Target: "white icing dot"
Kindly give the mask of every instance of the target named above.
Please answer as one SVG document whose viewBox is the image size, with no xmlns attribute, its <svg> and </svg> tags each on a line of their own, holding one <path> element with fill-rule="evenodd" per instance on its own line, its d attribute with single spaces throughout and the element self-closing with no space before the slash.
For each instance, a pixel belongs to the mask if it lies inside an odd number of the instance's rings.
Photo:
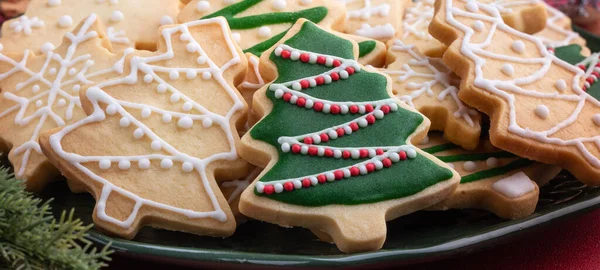
<svg viewBox="0 0 600 270">
<path fill-rule="evenodd" d="M 514 67 L 510 64 L 504 64 L 501 69 L 502 73 L 503 73 L 508 76 L 513 76 L 514 74 Z"/>
<path fill-rule="evenodd" d="M 412 149 L 409 149 L 406 151 L 408 158 L 415 158 L 417 155 L 416 150 Z"/>
<path fill-rule="evenodd" d="M 592 120 L 595 125 L 600 127 L 600 114 L 595 114 L 592 118 Z"/>
<path fill-rule="evenodd" d="M 117 113 L 117 107 L 115 105 L 111 104 L 106 107 L 106 113 L 109 115 L 113 115 Z"/>
<path fill-rule="evenodd" d="M 197 51 L 197 47 L 196 44 L 192 43 L 188 43 L 186 46 L 186 50 L 190 53 L 193 53 Z"/>
<path fill-rule="evenodd" d="M 64 99 L 59 99 L 57 103 L 57 106 L 62 107 L 66 105 L 66 100 Z"/>
<path fill-rule="evenodd" d="M 74 92 L 79 92 L 81 88 L 82 87 L 78 84 L 75 84 L 72 89 Z"/>
<path fill-rule="evenodd" d="M 494 157 L 491 157 L 486 160 L 486 165 L 490 168 L 494 168 L 498 166 L 499 165 L 499 161 L 498 159 Z"/>
<path fill-rule="evenodd" d="M 280 183 L 278 183 L 274 185 L 274 188 L 276 193 L 280 193 L 283 192 L 283 185 Z"/>
<path fill-rule="evenodd" d="M 167 17 L 166 15 L 162 17 L 160 21 L 160 25 L 164 25 L 173 24 L 174 22 L 172 18 L 168 16 Z"/>
<path fill-rule="evenodd" d="M 51 75 L 55 75 L 57 72 L 56 68 L 50 68 L 48 72 L 50 76 Z"/>
<path fill-rule="evenodd" d="M 281 146 L 281 150 L 286 153 L 290 151 L 291 147 L 289 144 L 290 143 L 283 143 Z"/>
<path fill-rule="evenodd" d="M 124 117 L 120 119 L 119 123 L 121 127 L 128 127 L 130 124 L 130 120 Z"/>
<path fill-rule="evenodd" d="M 138 162 L 138 166 L 139 168 L 144 170 L 150 168 L 151 163 L 150 163 L 149 159 L 147 159 L 143 158 L 145 159 L 140 159 Z"/>
<path fill-rule="evenodd" d="M 110 20 L 112 22 L 119 22 L 123 20 L 124 19 L 124 15 L 121 11 L 117 10 L 116 10 L 111 13 Z"/>
<path fill-rule="evenodd" d="M 186 78 L 191 80 L 192 79 L 193 79 L 197 77 L 197 72 L 194 70 L 188 70 L 186 73 Z"/>
<path fill-rule="evenodd" d="M 566 88 L 567 87 L 566 82 L 562 79 L 560 79 L 556 81 L 555 86 L 559 91 L 563 92 Z"/>
<path fill-rule="evenodd" d="M 473 24 L 473 28 L 475 31 L 480 32 L 483 30 L 484 30 L 485 26 L 483 22 L 479 20 L 476 20 Z"/>
<path fill-rule="evenodd" d="M 167 86 L 166 84 L 159 84 L 157 87 L 157 92 L 160 93 L 164 93 L 166 92 L 168 87 Z"/>
<path fill-rule="evenodd" d="M 182 128 L 187 129 L 191 128 L 193 125 L 193 121 L 190 117 L 186 116 L 184 116 L 180 118 L 177 123 L 178 127 Z"/>
<path fill-rule="evenodd" d="M 129 160 L 122 160 L 120 161 L 119 161 L 118 165 L 119 169 L 124 170 L 126 170 L 130 168 L 131 164 Z"/>
<path fill-rule="evenodd" d="M 162 121 L 165 123 L 170 123 L 172 120 L 172 116 L 169 114 L 164 114 L 162 118 Z"/>
<path fill-rule="evenodd" d="M 54 50 L 55 48 L 55 46 L 51 43 L 47 42 L 45 43 L 41 46 L 40 50 L 43 54 L 47 54 L 46 53 Z"/>
<path fill-rule="evenodd" d="M 40 86 L 36 84 L 36 86 L 35 84 L 32 88 L 33 93 L 36 93 L 40 91 Z"/>
<path fill-rule="evenodd" d="M 202 122 L 204 128 L 208 128 L 212 126 L 213 122 L 213 120 L 212 119 L 207 117 L 208 118 L 204 118 Z"/>
<path fill-rule="evenodd" d="M 535 114 L 542 119 L 546 119 L 549 115 L 550 112 L 548 107 L 542 104 L 540 105 L 538 105 L 534 111 Z"/>
<path fill-rule="evenodd" d="M 464 170 L 471 172 L 471 171 L 475 171 L 477 168 L 477 166 L 475 162 L 471 161 L 466 161 L 463 165 Z"/>
<path fill-rule="evenodd" d="M 197 58 L 196 62 L 201 65 L 205 64 L 206 62 L 206 58 L 202 56 L 201 56 Z"/>
<path fill-rule="evenodd" d="M 160 165 L 162 169 L 168 169 L 172 168 L 173 164 L 173 161 L 170 159 L 165 159 L 161 160 L 161 161 Z"/>
<path fill-rule="evenodd" d="M 171 80 L 175 80 L 179 78 L 179 72 L 178 72 L 174 70 L 169 73 L 169 77 Z"/>
<path fill-rule="evenodd" d="M 180 40 L 183 41 L 188 41 L 190 39 L 190 35 L 188 33 L 184 33 L 180 35 Z"/>
<path fill-rule="evenodd" d="M 71 26 L 73 24 L 73 20 L 71 16 L 65 15 L 63 16 L 61 16 L 58 21 L 58 26 L 62 28 L 66 28 Z"/>
<path fill-rule="evenodd" d="M 522 40 L 517 40 L 513 42 L 511 46 L 512 50 L 520 54 L 521 54 L 525 52 L 525 45 Z"/>
<path fill-rule="evenodd" d="M 208 80 L 212 78 L 212 76 L 211 72 L 207 71 L 205 71 L 204 73 L 203 71 L 202 77 L 204 80 Z"/>
<path fill-rule="evenodd" d="M 232 33 L 231 35 L 234 41 L 238 43 L 242 42 L 241 41 L 241 37 L 240 33 Z"/>
<path fill-rule="evenodd" d="M 151 83 L 153 80 L 153 78 L 151 74 L 146 74 L 143 79 L 144 82 L 147 83 Z"/>
<path fill-rule="evenodd" d="M 190 102 L 185 102 L 182 108 L 182 110 L 188 112 L 192 110 L 193 106 L 194 105 Z"/>
<path fill-rule="evenodd" d="M 151 111 L 152 112 L 150 108 L 143 108 L 141 112 L 142 119 L 143 118 L 147 118 L 151 115 Z"/>
<path fill-rule="evenodd" d="M 105 170 L 109 169 L 111 165 L 111 161 L 106 159 L 103 159 L 99 161 L 99 165 L 100 169 Z"/>
<path fill-rule="evenodd" d="M 209 10 L 210 8 L 210 3 L 207 1 L 199 1 L 196 6 L 196 10 L 199 12 L 205 12 Z"/>
<path fill-rule="evenodd" d="M 61 4 L 61 0 L 48 0 L 47 5 L 52 7 L 57 6 Z"/>
<path fill-rule="evenodd" d="M 287 4 L 285 0 L 272 0 L 271 5 L 274 10 L 280 11 L 286 8 L 286 4 Z"/>
<path fill-rule="evenodd" d="M 465 8 L 470 12 L 477 12 L 479 9 L 477 3 L 474 1 L 470 1 L 466 3 Z"/>
<path fill-rule="evenodd" d="M 192 170 L 193 172 L 194 167 L 192 163 L 188 162 L 184 162 L 182 165 L 182 170 L 187 173 L 191 172 Z"/>
<path fill-rule="evenodd" d="M 133 135 L 135 139 L 141 139 L 144 135 L 144 131 L 143 133 L 142 129 L 138 128 L 134 131 Z"/>
<path fill-rule="evenodd" d="M 77 72 L 78 71 L 74 68 L 70 68 L 68 72 L 69 76 L 70 74 L 71 76 L 76 74 Z"/>
<path fill-rule="evenodd" d="M 162 146 L 162 143 L 158 140 L 153 140 L 151 144 L 151 148 L 156 151 L 157 151 L 161 150 Z"/>
<path fill-rule="evenodd" d="M 271 36 L 272 34 L 271 28 L 267 26 L 263 26 L 259 28 L 258 32 L 258 36 L 262 38 L 267 38 Z"/>
</svg>

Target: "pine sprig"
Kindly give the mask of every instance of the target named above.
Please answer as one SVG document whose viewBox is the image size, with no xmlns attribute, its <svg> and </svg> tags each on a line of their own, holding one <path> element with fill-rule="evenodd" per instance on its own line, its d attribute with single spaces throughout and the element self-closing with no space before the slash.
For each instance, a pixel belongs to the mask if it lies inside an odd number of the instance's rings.
<svg viewBox="0 0 600 270">
<path fill-rule="evenodd" d="M 108 256 L 112 253 L 108 245 L 98 251 L 86 237 L 88 231 L 93 225 L 84 225 L 81 220 L 74 218 L 74 211 L 63 212 L 59 220 L 55 219 L 52 214 L 50 204 L 51 200 L 43 201 L 25 190 L 23 182 L 15 179 L 13 175 L 9 173 L 8 169 L 0 168 L 0 267 L 4 266 L 16 269 L 98 269 L 107 265 L 104 263 L 111 260 Z"/>
</svg>

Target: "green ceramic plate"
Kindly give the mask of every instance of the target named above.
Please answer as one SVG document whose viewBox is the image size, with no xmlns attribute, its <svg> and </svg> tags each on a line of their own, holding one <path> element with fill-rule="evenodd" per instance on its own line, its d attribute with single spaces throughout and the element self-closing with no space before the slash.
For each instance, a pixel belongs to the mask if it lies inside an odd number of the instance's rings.
<svg viewBox="0 0 600 270">
<path fill-rule="evenodd" d="M 377 264 L 407 264 L 427 260 L 432 260 L 469 251 L 506 240 L 520 232 L 549 223 L 559 218 L 590 210 L 600 205 L 600 189 L 586 187 L 578 182 L 568 172 L 563 172 L 541 190 L 540 199 L 535 213 L 527 218 L 509 221 L 500 219 L 486 212 L 474 210 L 469 210 L 438 212 L 419 212 L 388 222 L 388 237 L 383 249 L 375 252 L 349 255 L 340 253 L 334 245 L 319 242 L 316 237 L 307 230 L 297 228 L 293 229 L 284 228 L 256 221 L 250 221 L 240 226 L 234 236 L 225 239 L 195 236 L 188 234 L 145 228 L 131 241 L 110 237 L 92 230 L 91 239 L 100 244 L 111 242 L 114 249 L 124 255 L 191 265 L 212 265 L 216 262 L 225 263 L 234 266 L 260 265 L 305 267 L 358 266 Z M 51 184 L 41 196 L 46 197 L 54 197 L 53 210 L 57 212 L 75 207 L 76 216 L 90 224 L 94 201 L 89 194 L 71 194 L 63 180 Z M 600 50 L 600 41 L 597 37 L 582 32 L 594 52 Z"/>
</svg>

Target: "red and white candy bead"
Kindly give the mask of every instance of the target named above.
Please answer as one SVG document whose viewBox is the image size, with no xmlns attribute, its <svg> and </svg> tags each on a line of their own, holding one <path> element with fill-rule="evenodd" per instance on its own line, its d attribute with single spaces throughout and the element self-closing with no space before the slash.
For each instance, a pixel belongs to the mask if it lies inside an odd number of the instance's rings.
<svg viewBox="0 0 600 270">
<path fill-rule="evenodd" d="M 593 67 L 593 72 L 587 77 L 585 79 L 583 90 L 586 91 L 595 83 L 597 82 L 599 77 L 600 77 L 600 62 Z M 587 69 L 585 65 L 581 64 L 577 66 L 586 73 Z"/>
<path fill-rule="evenodd" d="M 365 162 L 352 166 L 302 178 L 287 180 L 287 181 L 265 182 L 258 182 L 255 188 L 258 193 L 270 195 L 276 193 L 287 192 L 318 185 L 337 180 L 347 179 L 353 177 L 358 177 L 362 175 L 366 175 L 382 169 L 391 167 L 395 163 L 409 159 L 415 158 L 417 154 L 415 150 L 411 148 L 397 152 L 393 152 L 386 156 L 377 157 Z"/>
</svg>

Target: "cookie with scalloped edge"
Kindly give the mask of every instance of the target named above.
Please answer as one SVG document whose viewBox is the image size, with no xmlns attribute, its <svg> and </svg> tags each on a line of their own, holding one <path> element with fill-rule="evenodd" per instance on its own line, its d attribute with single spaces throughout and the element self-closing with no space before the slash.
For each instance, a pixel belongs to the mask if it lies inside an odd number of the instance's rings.
<svg viewBox="0 0 600 270">
<path fill-rule="evenodd" d="M 446 49 L 446 46 L 431 36 L 429 32 L 429 26 L 434 14 L 434 0 L 417 0 L 408 6 L 404 15 L 403 24 L 403 32 L 396 37 L 406 44 L 414 45 L 424 54 L 431 57 L 441 57 Z M 537 0 L 528 0 L 524 1 L 518 0 L 490 0 L 485 1 L 500 9 L 501 15 L 506 23 L 510 26 L 520 31 L 532 34 L 541 31 L 545 26 L 546 15 L 543 1 Z"/>
<path fill-rule="evenodd" d="M 109 78 L 120 76 L 123 72 L 123 66 L 126 55 L 132 53 L 131 49 L 118 54 L 111 54 L 106 47 L 110 45 L 103 28 L 96 15 L 91 15 L 75 29 L 64 36 L 62 44 L 52 51 L 37 55 L 25 49 L 18 53 L 0 52 L 0 125 L 0 151 L 6 153 L 14 169 L 16 177 L 24 180 L 28 190 L 39 192 L 59 173 L 44 156 L 38 143 L 40 132 L 69 124 L 80 119 L 84 116 L 79 95 L 79 91 L 86 85 Z"/>
<path fill-rule="evenodd" d="M 82 90 L 81 95 L 86 117 L 65 127 L 46 132 L 39 138 L 43 151 L 68 179 L 69 186 L 76 192 L 86 191 L 92 194 L 96 200 L 93 217 L 95 224 L 104 231 L 126 238 L 133 238 L 143 226 L 214 236 L 229 236 L 235 231 L 236 221 L 226 199 L 220 191 L 217 181 L 240 179 L 246 175 L 248 164 L 239 158 L 236 146 L 239 142 L 238 129 L 244 125 L 247 106 L 235 86 L 243 79 L 247 66 L 246 58 L 233 39 L 226 22 L 222 17 L 160 27 L 158 31 L 160 39 L 157 52 L 137 51 L 127 58 L 124 76 L 102 81 Z"/>
<path fill-rule="evenodd" d="M 465 209 L 477 208 L 489 211 L 502 218 L 511 219 L 521 218 L 529 215 L 535 211 L 539 195 L 539 186 L 543 186 L 561 171 L 560 167 L 554 166 L 532 161 L 501 150 L 494 147 L 487 139 L 483 139 L 478 148 L 474 150 L 466 150 L 445 140 L 440 132 L 430 132 L 426 140 L 418 145 L 424 151 L 434 155 L 439 159 L 450 164 L 461 176 L 461 183 L 455 192 L 449 197 L 428 209 L 432 210 Z"/>
<path fill-rule="evenodd" d="M 589 185 L 600 185 L 600 100 L 600 91 L 586 86 L 584 79 L 586 74 L 579 68 L 561 60 L 548 51 L 540 38 L 517 31 L 505 24 L 498 9 L 491 5 L 476 1 L 440 0 L 437 5 L 436 14 L 430 28 L 432 35 L 449 46 L 443 57 L 444 63 L 462 78 L 459 94 L 460 99 L 467 104 L 490 116 L 490 141 L 497 147 L 525 158 L 559 166 L 569 170 L 581 181 Z"/>
<path fill-rule="evenodd" d="M 427 118 L 393 97 L 390 78 L 376 69 L 363 66 L 358 63 L 358 44 L 342 35 L 329 32 L 306 20 L 299 20 L 283 39 L 261 56 L 260 65 L 265 80 L 272 81 L 254 94 L 254 112 L 262 118 L 243 137 L 240 146 L 240 155 L 253 164 L 265 169 L 243 193 L 240 202 L 240 212 L 249 217 L 283 226 L 295 226 L 325 231 L 332 236 L 341 251 L 349 253 L 381 249 L 386 237 L 386 220 L 393 219 L 433 205 L 451 194 L 457 186 L 459 176 L 444 163 L 411 145 L 411 141 L 420 141 L 426 134 L 429 124 Z"/>
<path fill-rule="evenodd" d="M 393 92 L 398 98 L 428 117 L 431 121 L 431 130 L 444 131 L 445 137 L 452 142 L 468 149 L 475 149 L 478 145 L 481 132 L 481 114 L 463 103 L 458 96 L 458 86 L 460 79 L 449 70 L 439 58 L 431 58 L 421 54 L 415 45 L 407 45 L 398 39 L 391 41 L 388 53 L 388 66 L 381 71 L 391 76 L 393 81 Z"/>
<path fill-rule="evenodd" d="M 112 45 L 111 50 L 115 52 L 122 51 L 129 47 L 152 50 L 156 48 L 156 30 L 161 25 L 173 23 L 179 11 L 180 4 L 179 0 L 32 0 L 23 16 L 6 21 L 2 26 L 0 41 L 5 51 L 14 52 L 20 52 L 27 48 L 35 53 L 41 53 L 51 50 L 60 45 L 63 36 L 74 29 L 80 22 L 93 13 L 101 19 L 106 28 L 105 34 Z"/>
</svg>

